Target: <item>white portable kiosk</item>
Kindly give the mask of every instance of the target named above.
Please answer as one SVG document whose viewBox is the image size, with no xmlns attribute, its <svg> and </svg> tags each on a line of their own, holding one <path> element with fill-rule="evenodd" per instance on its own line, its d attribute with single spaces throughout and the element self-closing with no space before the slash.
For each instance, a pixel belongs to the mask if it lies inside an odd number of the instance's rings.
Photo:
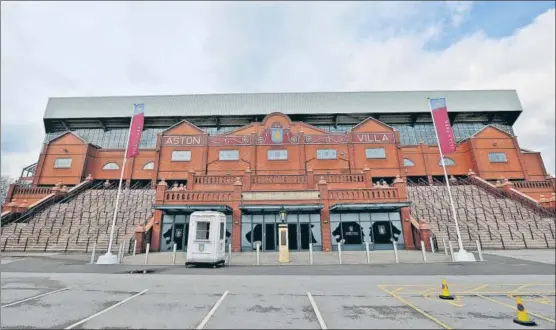
<svg viewBox="0 0 556 330">
<path fill-rule="evenodd" d="M 226 217 L 222 212 L 208 211 L 196 211 L 191 214 L 189 222 L 189 235 L 188 239 L 186 261 L 185 266 L 197 264 L 210 264 L 216 267 L 219 265 L 225 265 L 226 255 L 225 249 L 226 231 Z"/>
</svg>

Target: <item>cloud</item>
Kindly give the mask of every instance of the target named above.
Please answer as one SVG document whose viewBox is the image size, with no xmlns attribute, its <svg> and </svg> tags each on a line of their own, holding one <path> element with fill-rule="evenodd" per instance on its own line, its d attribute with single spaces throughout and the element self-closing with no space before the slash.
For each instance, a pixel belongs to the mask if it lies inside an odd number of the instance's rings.
<svg viewBox="0 0 556 330">
<path fill-rule="evenodd" d="M 43 137 L 42 116 L 49 96 L 77 96 L 243 92 L 459 89 L 517 89 L 525 111 L 514 127 L 522 147 L 541 151 L 549 171 L 555 173 L 554 138 L 546 138 L 554 133 L 555 16 L 553 8 L 508 37 L 491 39 L 479 30 L 462 32 L 460 28 L 471 12 L 472 2 L 263 2 L 259 3 L 209 2 L 111 2 L 48 3 L 2 2 L 2 86 L 2 129 L 15 124 L 22 128 L 9 130 L 10 138 L 2 140 L 2 172 L 17 176 L 22 167 L 36 161 Z M 430 49 L 429 44 L 440 40 L 446 47 Z M 13 150 L 21 145 L 21 138 L 26 149 L 19 154 Z"/>
</svg>

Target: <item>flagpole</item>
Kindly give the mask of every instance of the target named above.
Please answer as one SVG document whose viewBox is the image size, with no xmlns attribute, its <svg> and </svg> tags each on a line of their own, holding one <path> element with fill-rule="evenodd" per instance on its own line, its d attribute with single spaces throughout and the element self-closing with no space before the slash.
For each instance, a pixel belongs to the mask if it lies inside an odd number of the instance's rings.
<svg viewBox="0 0 556 330">
<path fill-rule="evenodd" d="M 444 174 L 447 189 L 450 201 L 452 213 L 454 219 L 459 249 L 458 254 L 467 253 L 464 248 L 462 243 L 460 231 L 456 211 L 450 186 L 446 168 L 444 160 L 444 156 L 442 150 L 437 130 L 432 107 L 430 101 L 429 97 L 429 107 L 431 114 L 432 119 L 438 147 L 441 159 L 441 162 Z"/>
<path fill-rule="evenodd" d="M 126 145 L 124 153 L 123 162 L 119 182 L 115 207 L 111 228 L 108 250 L 105 255 L 99 257 L 98 263 L 118 263 L 117 259 L 117 256 L 111 254 L 111 250 L 113 242 L 113 238 L 117 216 L 118 209 L 121 192 L 121 188 L 123 180 L 123 177 L 127 160 L 127 153 L 129 145 L 129 140 L 133 122 L 134 116 L 132 115 L 127 135 L 126 141 Z"/>
</svg>

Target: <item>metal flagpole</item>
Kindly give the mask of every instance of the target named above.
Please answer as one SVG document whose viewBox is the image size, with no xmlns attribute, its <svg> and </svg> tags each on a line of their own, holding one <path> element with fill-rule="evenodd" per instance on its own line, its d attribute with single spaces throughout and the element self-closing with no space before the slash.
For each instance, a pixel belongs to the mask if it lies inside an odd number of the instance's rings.
<svg viewBox="0 0 556 330">
<path fill-rule="evenodd" d="M 433 123 L 435 133 L 439 150 L 443 170 L 449 197 L 453 216 L 455 222 L 456 230 L 460 252 L 465 252 L 461 238 L 456 212 L 453 199 L 451 192 L 448 176 L 444 161 L 444 157 L 440 143 L 435 121 L 432 107 L 430 101 L 429 97 L 429 106 Z"/>
<path fill-rule="evenodd" d="M 125 147 L 123 163 L 120 176 L 117 195 L 114 213 L 111 228 L 108 250 L 105 255 L 99 257 L 98 263 L 117 263 L 117 256 L 111 254 L 111 250 L 113 242 L 113 239 L 119 203 L 121 193 L 121 189 L 123 178 L 124 173 L 127 160 L 127 154 L 129 143 L 129 139 L 133 122 L 134 116 L 132 115 L 129 129 L 128 130 L 126 141 L 126 147 Z"/>
</svg>

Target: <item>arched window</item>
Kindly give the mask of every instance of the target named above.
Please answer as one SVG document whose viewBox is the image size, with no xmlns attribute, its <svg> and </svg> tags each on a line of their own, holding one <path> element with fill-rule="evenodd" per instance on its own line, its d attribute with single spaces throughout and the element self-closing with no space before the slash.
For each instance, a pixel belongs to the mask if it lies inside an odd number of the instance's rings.
<svg viewBox="0 0 556 330">
<path fill-rule="evenodd" d="M 103 167 L 103 170 L 117 170 L 119 169 L 119 165 L 117 163 L 113 162 L 108 162 L 110 163 L 106 163 Z"/>
<path fill-rule="evenodd" d="M 411 167 L 416 165 L 409 159 L 405 158 L 404 158 L 403 161 L 403 165 L 406 167 Z"/>
<path fill-rule="evenodd" d="M 150 162 L 146 163 L 143 167 L 143 170 L 153 170 L 154 168 L 154 162 Z"/>
<path fill-rule="evenodd" d="M 452 166 L 456 165 L 455 161 L 450 158 L 446 157 L 444 157 L 444 165 L 447 166 Z M 439 162 L 439 166 L 442 166 L 442 158 Z"/>
</svg>

